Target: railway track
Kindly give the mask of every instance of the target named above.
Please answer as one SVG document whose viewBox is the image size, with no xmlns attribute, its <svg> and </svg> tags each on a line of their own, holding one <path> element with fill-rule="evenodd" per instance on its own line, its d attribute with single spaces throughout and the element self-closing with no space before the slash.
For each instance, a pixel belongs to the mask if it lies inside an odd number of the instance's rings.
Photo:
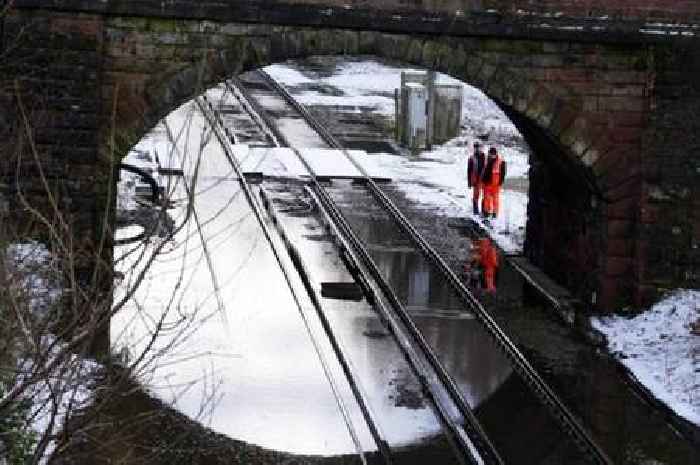
<svg viewBox="0 0 700 465">
<path fill-rule="evenodd" d="M 313 168 L 299 151 L 292 149 L 309 173 L 310 179 L 309 193 L 322 210 L 327 228 L 340 248 L 343 260 L 356 277 L 365 291 L 368 300 L 377 309 L 431 402 L 436 413 L 455 452 L 455 457 L 461 464 L 500 464 L 504 463 L 482 429 L 457 386 L 449 377 L 432 350 L 426 342 L 389 286 L 381 276 L 378 269 L 361 243 L 320 181 Z M 304 277 L 305 285 L 347 378 L 376 444 L 383 464 L 394 463 L 392 451 L 377 425 L 378 421 L 367 406 L 360 389 L 360 382 L 338 341 L 308 279 Z M 309 275 L 304 268 L 303 260 L 290 242 L 286 240 L 290 255 L 303 276 Z M 277 217 L 272 204 L 261 188 L 263 203 L 273 218 Z M 221 119 L 210 105 L 210 121 L 219 126 L 224 125 Z M 248 96 L 246 105 L 259 115 L 264 114 Z M 272 139 L 286 144 L 285 137 L 277 132 Z M 229 139 L 223 143 L 235 142 L 229 131 L 222 130 Z M 241 100 L 236 90 L 237 86 L 229 86 L 229 91 Z M 417 344 L 411 343 L 416 337 L 421 341 Z"/>
<path fill-rule="evenodd" d="M 456 458 L 461 464 L 500 464 L 504 463 L 484 433 L 455 384 L 450 382 L 448 389 L 441 389 L 438 378 L 444 382 L 449 380 L 444 369 L 440 366 L 436 356 L 424 341 L 421 347 L 428 352 L 418 353 L 409 341 L 420 334 L 394 295 L 388 304 L 381 294 L 390 287 L 385 282 L 377 283 L 366 267 L 373 266 L 377 277 L 378 271 L 359 241 L 320 181 L 310 164 L 298 150 L 293 150 L 308 172 L 311 180 L 310 194 L 322 208 L 328 229 L 333 235 L 342 252 L 343 259 L 360 282 L 373 306 L 379 311 L 409 364 L 422 385 L 424 392 L 431 401 L 454 449 Z M 381 432 L 376 418 L 368 407 L 360 388 L 361 383 L 354 371 L 328 321 L 307 277 L 302 278 L 347 379 L 377 446 L 382 463 L 388 464 L 395 463 L 391 449 Z M 200 108 L 210 105 L 207 111 L 210 123 L 219 127 L 220 141 L 225 145 L 236 140 L 230 132 L 223 129 L 223 122 L 210 104 L 204 103 Z M 307 275 L 302 259 L 287 239 L 287 248 L 302 277 Z M 273 206 L 261 188 L 263 203 L 274 219 L 276 217 Z M 426 360 L 439 370 L 438 377 L 426 367 Z M 270 140 L 285 142 L 283 134 L 275 134 Z M 233 165 L 237 166 L 231 150 L 227 150 Z M 253 100 L 248 98 L 244 106 L 254 107 Z M 445 405 L 445 398 L 451 398 L 453 405 Z M 236 96 L 235 86 L 229 86 L 229 91 Z M 455 418 L 454 411 L 460 412 L 463 416 Z M 246 179 L 241 171 L 238 178 Z M 403 326 L 408 322 L 410 329 Z M 398 304 L 399 308 L 390 308 Z"/>
<path fill-rule="evenodd" d="M 461 463 L 478 463 L 499 464 L 504 462 L 476 418 L 453 379 L 440 362 L 439 356 L 430 347 L 395 293 L 385 279 L 367 250 L 316 175 L 313 168 L 299 151 L 293 150 L 310 175 L 309 194 L 321 208 L 328 229 L 334 236 L 348 267 L 353 272 L 396 340 L 427 394 Z M 554 392 L 544 381 L 476 298 L 448 266 L 442 258 L 410 223 L 392 201 L 354 158 L 308 110 L 297 102 L 281 85 L 260 70 L 260 77 L 312 126 L 329 147 L 340 150 L 360 174 L 363 182 L 373 197 L 393 220 L 411 239 L 459 295 L 466 308 L 476 316 L 496 344 L 510 361 L 514 370 L 557 422 L 559 426 L 576 444 L 589 463 L 610 464 L 610 460 Z M 288 146 L 286 139 L 277 129 L 275 123 L 238 82 L 226 83 L 229 89 L 257 122 L 275 145 Z M 368 409 L 362 409 L 384 463 L 392 463 L 392 452 L 376 426 L 376 420 Z M 212 124 L 220 126 L 222 144 L 236 142 L 212 107 L 208 107 Z M 342 361 L 342 348 L 334 343 L 334 349 L 352 386 L 359 384 L 355 374 Z M 273 207 L 263 194 L 263 205 L 273 214 Z M 324 326 L 330 339 L 336 339 L 326 321 Z M 360 388 L 354 390 L 356 399 L 362 404 Z M 316 302 L 317 312 L 321 315 L 320 303 Z M 293 245 L 287 244 L 288 249 L 293 254 Z M 450 411 L 460 412 L 456 418 Z"/>
</svg>

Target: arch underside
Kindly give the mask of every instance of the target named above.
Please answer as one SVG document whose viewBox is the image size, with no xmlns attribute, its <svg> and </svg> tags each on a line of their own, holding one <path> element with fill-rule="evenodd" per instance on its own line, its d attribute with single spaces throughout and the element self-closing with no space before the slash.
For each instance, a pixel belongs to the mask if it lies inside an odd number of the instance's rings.
<svg viewBox="0 0 700 465">
<path fill-rule="evenodd" d="M 570 49 L 569 45 L 543 42 L 461 38 L 436 38 L 357 31 L 254 26 L 233 24 L 215 25 L 209 23 L 186 33 L 178 32 L 187 53 L 179 56 L 172 46 L 164 46 L 162 55 L 152 50 L 152 70 L 140 70 L 135 82 L 129 72 L 114 74 L 114 84 L 123 87 L 117 104 L 118 124 L 133 144 L 151 127 L 176 107 L 230 76 L 285 60 L 316 55 L 370 55 L 439 71 L 479 88 L 502 107 L 523 133 L 542 163 L 534 163 L 533 180 L 541 185 L 532 190 L 528 224 L 527 255 L 579 296 L 589 300 L 593 293 L 604 294 L 596 299 L 609 305 L 602 283 L 607 258 L 605 205 L 617 202 L 615 190 L 619 186 L 607 174 L 616 172 L 616 163 L 635 151 L 627 145 L 618 146 L 609 137 L 610 122 L 600 125 L 599 114 L 586 112 L 586 101 L 565 78 L 551 79 L 557 70 L 541 66 L 544 61 L 558 62 Z M 633 284 L 627 282 L 608 292 L 618 298 L 623 291 L 627 300 Z M 129 32 L 118 31 L 113 37 L 127 37 L 126 43 L 130 43 Z M 160 33 L 154 31 L 142 37 L 149 40 Z M 115 41 L 116 56 L 123 41 Z M 621 258 L 630 264 L 633 257 L 629 255 Z M 624 190 L 623 201 L 629 202 L 629 194 Z M 199 47 L 192 50 L 192 43 L 200 43 Z"/>
</svg>

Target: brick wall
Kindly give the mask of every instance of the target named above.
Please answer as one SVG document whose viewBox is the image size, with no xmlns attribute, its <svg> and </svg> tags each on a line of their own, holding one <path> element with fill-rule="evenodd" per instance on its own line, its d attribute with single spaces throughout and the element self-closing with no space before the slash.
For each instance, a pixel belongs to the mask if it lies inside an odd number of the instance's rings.
<svg viewBox="0 0 700 465">
<path fill-rule="evenodd" d="M 505 12 L 561 13 L 572 16 L 593 17 L 608 16 L 612 18 L 641 19 L 666 19 L 684 22 L 690 17 L 700 18 L 700 4 L 694 0 L 503 0 L 356 0 L 281 0 L 280 3 L 295 3 L 309 5 L 317 5 L 321 4 L 342 6 L 349 5 L 359 8 L 394 9 L 416 9 L 426 11 L 440 11 L 453 12 L 460 10 L 464 12 L 494 10 Z"/>
<path fill-rule="evenodd" d="M 98 16 L 20 11 L 11 11 L 4 20 L 3 41 L 7 55 L 3 57 L 2 65 L 0 104 L 6 107 L 3 117 L 8 120 L 10 129 L 2 146 L 3 160 L 0 170 L 0 180 L 9 194 L 21 192 L 25 199 L 17 195 L 8 196 L 12 227 L 23 235 L 32 235 L 54 246 L 56 237 L 49 234 L 37 215 L 42 215 L 55 226 L 60 239 L 75 248 L 76 266 L 88 275 L 95 265 L 94 253 L 101 231 L 104 208 L 109 205 L 104 176 L 110 165 L 99 156 L 102 148 L 101 119 L 103 114 L 100 97 L 102 50 L 102 18 Z"/>
<path fill-rule="evenodd" d="M 257 0 L 198 1 L 164 2 L 158 0 L 107 0 L 103 1 L 65 0 L 58 2 L 47 0 L 13 0 L 17 8 L 50 8 L 60 11 L 80 11 L 98 14 L 112 14 L 182 18 L 217 19 L 263 22 L 268 21 L 278 24 L 284 23 L 285 18 L 279 16 L 279 12 L 306 16 L 308 20 L 317 22 L 317 12 L 329 7 L 341 8 L 334 15 L 344 14 L 344 22 L 353 23 L 352 10 L 394 10 L 453 14 L 460 11 L 466 15 L 480 17 L 487 24 L 494 24 L 494 17 L 488 20 L 484 14 L 488 12 L 500 12 L 512 18 L 527 19 L 530 14 L 547 15 L 554 19 L 559 14 L 570 17 L 587 18 L 599 18 L 604 17 L 614 20 L 644 20 L 683 23 L 700 20 L 700 4 L 694 0 L 468 0 Z M 393 22 L 375 18 L 369 22 L 377 27 Z M 289 5 L 304 7 L 296 10 L 288 9 Z M 323 22 L 333 21 L 333 16 L 326 16 Z M 358 14 L 356 20 L 360 20 L 363 14 Z M 295 22 L 288 24 L 302 24 Z"/>
<path fill-rule="evenodd" d="M 656 47 L 654 55 L 656 72 L 649 129 L 645 135 L 643 156 L 644 182 L 636 244 L 643 266 L 638 270 L 637 281 L 643 301 L 647 301 L 660 291 L 675 287 L 700 288 L 700 48 L 690 47 Z"/>
<path fill-rule="evenodd" d="M 232 74 L 288 58 L 327 53 L 372 54 L 446 72 L 484 90 L 512 114 L 542 157 L 533 166 L 533 179 L 538 181 L 528 240 L 529 253 L 548 271 L 588 301 L 594 291 L 598 302 L 612 307 L 666 284 L 697 275 L 697 248 L 700 220 L 697 216 L 697 152 L 682 151 L 697 146 L 697 80 L 686 71 L 693 47 L 544 40 L 478 37 L 436 37 L 353 30 L 275 26 L 167 18 L 62 13 L 27 10 L 5 18 L 3 42 L 22 36 L 5 67 L 0 105 L 12 105 L 12 76 L 18 76 L 23 100 L 31 115 L 33 139 L 51 184 L 70 218 L 87 242 L 97 239 L 103 206 L 110 204 L 104 180 L 110 172 L 110 158 L 122 156 L 153 123 L 206 86 Z M 33 158 L 23 157 L 24 187 L 41 204 L 42 186 L 36 183 Z M 10 157 L 4 155 L 3 180 L 12 181 Z M 114 154 L 110 152 L 112 128 L 116 137 Z M 669 149 L 669 140 L 684 142 Z M 576 8 L 593 3 L 575 2 Z M 137 5 L 154 5 L 148 0 Z"/>
<path fill-rule="evenodd" d="M 486 8 L 495 8 L 506 11 L 522 10 L 549 13 L 561 12 L 568 15 L 577 16 L 591 16 L 595 17 L 608 16 L 615 18 L 644 19 L 663 19 L 684 22 L 690 17 L 700 18 L 700 4 L 694 0 L 486 0 L 480 3 Z"/>
</svg>

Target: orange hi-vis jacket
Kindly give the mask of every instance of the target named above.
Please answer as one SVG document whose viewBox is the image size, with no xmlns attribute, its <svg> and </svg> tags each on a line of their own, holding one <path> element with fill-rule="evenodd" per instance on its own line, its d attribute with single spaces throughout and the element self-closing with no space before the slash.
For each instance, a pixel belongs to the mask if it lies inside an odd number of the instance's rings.
<svg viewBox="0 0 700 465">
<path fill-rule="evenodd" d="M 502 182 L 502 174 L 501 172 L 504 167 L 500 155 L 497 155 L 493 163 L 491 165 L 490 160 L 486 162 L 486 166 L 491 168 L 491 173 L 485 173 L 483 177 L 485 186 L 495 187 L 499 187 Z"/>
</svg>

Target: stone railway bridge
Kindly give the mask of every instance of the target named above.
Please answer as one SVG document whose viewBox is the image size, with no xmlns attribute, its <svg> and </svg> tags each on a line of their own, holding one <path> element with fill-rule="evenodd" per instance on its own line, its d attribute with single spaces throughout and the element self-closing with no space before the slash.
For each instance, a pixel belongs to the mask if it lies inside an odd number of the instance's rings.
<svg viewBox="0 0 700 465">
<path fill-rule="evenodd" d="M 526 251 L 533 261 L 579 296 L 603 309 L 648 302 L 660 289 L 700 284 L 700 28 L 700 2 L 693 0 L 247 0 L 100 0 L 5 0 L 0 23 L 0 144 L 2 187 L 6 190 L 5 215 L 21 216 L 26 207 L 13 193 L 19 192 L 51 222 L 61 212 L 86 265 L 94 261 L 94 253 L 109 258 L 109 245 L 100 248 L 102 232 L 110 230 L 114 164 L 160 118 L 210 85 L 232 75 L 286 59 L 319 54 L 366 54 L 441 71 L 480 88 L 501 106 L 522 131 L 534 152 Z M 58 204 L 47 208 L 47 186 Z"/>
</svg>

